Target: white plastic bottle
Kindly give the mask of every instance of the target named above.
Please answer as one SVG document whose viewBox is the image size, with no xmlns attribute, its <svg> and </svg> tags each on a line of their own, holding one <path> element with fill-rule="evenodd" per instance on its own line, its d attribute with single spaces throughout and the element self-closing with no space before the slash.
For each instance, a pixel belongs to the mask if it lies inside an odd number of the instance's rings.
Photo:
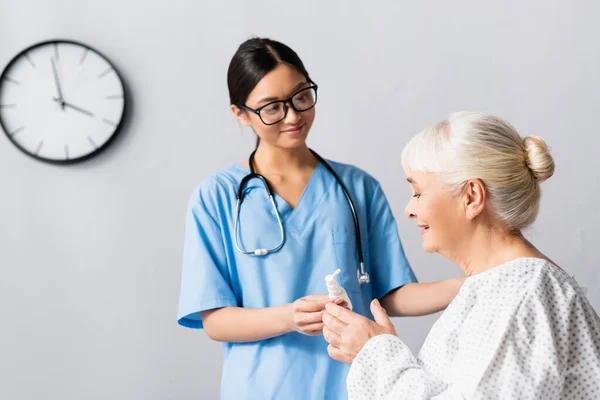
<svg viewBox="0 0 600 400">
<path fill-rule="evenodd" d="M 349 309 L 352 310 L 352 304 L 348 295 L 344 288 L 340 285 L 336 278 L 336 276 L 342 271 L 338 268 L 334 273 L 326 276 L 325 280 L 328 292 L 329 298 L 338 298 L 344 300 L 347 304 Z"/>
</svg>

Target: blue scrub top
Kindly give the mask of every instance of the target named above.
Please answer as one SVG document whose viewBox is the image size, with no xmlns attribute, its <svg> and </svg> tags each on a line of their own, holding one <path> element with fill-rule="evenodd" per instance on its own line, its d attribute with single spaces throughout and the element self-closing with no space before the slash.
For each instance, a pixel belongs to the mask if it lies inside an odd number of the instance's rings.
<svg viewBox="0 0 600 400">
<path fill-rule="evenodd" d="M 402 248 L 394 218 L 382 189 L 375 179 L 357 167 L 328 161 L 346 186 L 355 204 L 359 220 L 366 269 L 371 276 L 371 283 L 360 286 L 357 281 L 358 260 L 352 214 L 342 189 L 324 165 L 318 164 L 294 210 L 280 196 L 274 195 L 286 234 L 285 244 L 280 251 L 261 257 L 245 255 L 237 252 L 233 239 L 237 187 L 249 171 L 239 163 L 205 179 L 192 193 L 187 213 L 181 291 L 178 316 L 179 325 L 193 328 L 203 328 L 200 311 L 229 306 L 249 308 L 263 308 L 290 303 L 306 295 L 327 293 L 324 278 L 340 267 L 341 273 L 338 277 L 353 303 L 353 311 L 371 318 L 370 303 L 375 298 L 380 299 L 390 291 L 416 280 Z M 347 399 L 345 383 L 349 366 L 332 359 L 327 354 L 327 343 L 322 336 L 312 337 L 294 332 L 277 337 L 252 343 L 225 343 L 221 388 L 221 399 Z M 274 248 L 279 244 L 280 230 L 273 210 L 261 182 L 255 178 L 248 184 L 247 194 L 241 208 L 239 241 L 243 249 Z"/>
</svg>

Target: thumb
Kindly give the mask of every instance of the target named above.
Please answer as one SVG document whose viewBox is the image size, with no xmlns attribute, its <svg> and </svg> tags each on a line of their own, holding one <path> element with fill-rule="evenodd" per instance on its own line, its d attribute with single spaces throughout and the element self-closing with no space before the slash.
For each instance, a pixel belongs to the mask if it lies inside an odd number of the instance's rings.
<svg viewBox="0 0 600 400">
<path fill-rule="evenodd" d="M 382 326 L 387 327 L 393 327 L 393 325 L 385 310 L 381 305 L 377 299 L 376 299 L 371 302 L 370 310 L 374 317 L 376 323 Z"/>
</svg>

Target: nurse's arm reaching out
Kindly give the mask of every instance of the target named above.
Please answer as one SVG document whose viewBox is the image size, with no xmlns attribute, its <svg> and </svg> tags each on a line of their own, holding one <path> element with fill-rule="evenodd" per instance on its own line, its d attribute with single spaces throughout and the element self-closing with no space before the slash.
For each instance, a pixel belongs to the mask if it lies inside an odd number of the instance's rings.
<svg viewBox="0 0 600 400">
<path fill-rule="evenodd" d="M 200 312 L 205 332 L 211 339 L 224 342 L 250 342 L 263 340 L 295 331 L 311 336 L 321 335 L 323 327 L 322 317 L 326 304 L 332 301 L 326 295 L 311 295 L 298 299 L 293 303 L 265 308 L 255 308 L 227 307 Z"/>
<path fill-rule="evenodd" d="M 405 285 L 400 288 L 390 292 L 381 299 L 381 304 L 385 309 L 389 316 L 415 316 L 431 314 L 445 309 L 458 293 L 466 277 L 459 277 L 436 282 L 426 283 L 410 283 Z"/>
</svg>

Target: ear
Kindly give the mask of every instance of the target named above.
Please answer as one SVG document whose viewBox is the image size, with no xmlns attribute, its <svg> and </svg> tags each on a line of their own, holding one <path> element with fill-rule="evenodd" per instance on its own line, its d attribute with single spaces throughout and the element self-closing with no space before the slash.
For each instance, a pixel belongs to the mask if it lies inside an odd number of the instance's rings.
<svg viewBox="0 0 600 400">
<path fill-rule="evenodd" d="M 248 113 L 244 110 L 237 106 L 232 104 L 230 107 L 231 110 L 234 115 L 242 124 L 246 126 L 250 126 L 251 122 Z"/>
<path fill-rule="evenodd" d="M 467 181 L 463 190 L 465 211 L 468 219 L 473 219 L 482 213 L 484 209 L 486 201 L 487 193 L 486 187 L 482 181 L 478 179 Z"/>
</svg>

